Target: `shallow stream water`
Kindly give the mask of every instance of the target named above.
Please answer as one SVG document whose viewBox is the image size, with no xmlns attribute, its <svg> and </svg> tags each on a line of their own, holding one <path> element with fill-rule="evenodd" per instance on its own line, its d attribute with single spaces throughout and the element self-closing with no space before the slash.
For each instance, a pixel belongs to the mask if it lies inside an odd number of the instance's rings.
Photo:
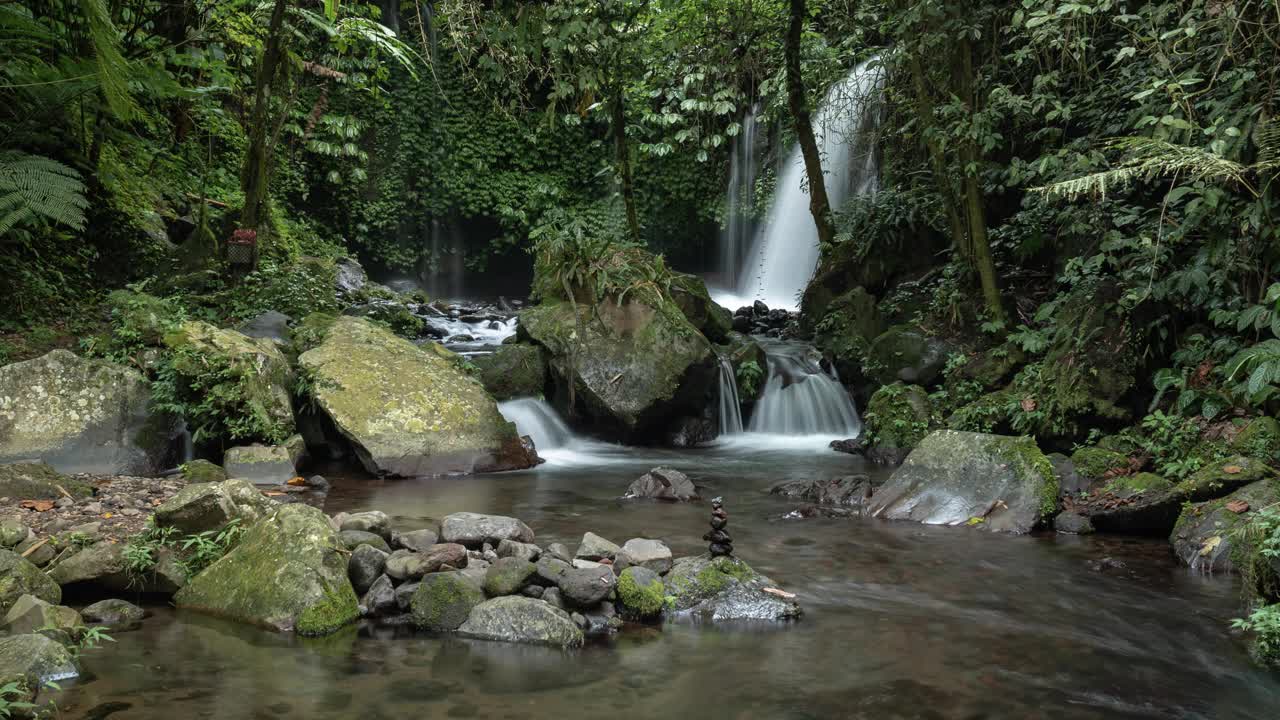
<svg viewBox="0 0 1280 720">
<path fill-rule="evenodd" d="M 142 627 L 83 657 L 91 681 L 71 685 L 58 699 L 63 717 L 187 719 L 204 718 L 672 718 L 753 720 L 767 718 L 965 719 L 1042 718 L 1183 718 L 1275 720 L 1280 709 L 1280 679 L 1251 666 L 1242 641 L 1225 630 L 1239 608 L 1235 579 L 1199 576 L 1176 564 L 1166 543 L 1158 540 L 1055 536 L 1006 537 L 966 528 L 941 528 L 858 519 L 778 520 L 796 504 L 766 493 L 777 482 L 869 471 L 859 459 L 825 450 L 826 438 L 793 439 L 745 435 L 703 450 L 664 451 L 579 443 L 545 453 L 551 460 L 535 470 L 487 476 L 391 481 L 337 479 L 325 510 L 382 509 L 400 529 L 414 529 L 459 510 L 514 515 L 531 524 L 541 545 L 560 540 L 573 547 L 587 529 L 620 543 L 631 537 L 661 537 L 679 555 L 703 552 L 708 506 L 619 501 L 630 480 L 659 463 L 686 471 L 707 496 L 724 495 L 738 555 L 798 596 L 807 613 L 799 623 L 775 628 L 672 625 L 627 630 L 613 640 L 570 652 L 355 627 L 328 639 L 310 640 L 282 636 L 158 607 Z M 1096 570 L 1093 561 L 1119 559 L 1126 567 Z"/>
</svg>

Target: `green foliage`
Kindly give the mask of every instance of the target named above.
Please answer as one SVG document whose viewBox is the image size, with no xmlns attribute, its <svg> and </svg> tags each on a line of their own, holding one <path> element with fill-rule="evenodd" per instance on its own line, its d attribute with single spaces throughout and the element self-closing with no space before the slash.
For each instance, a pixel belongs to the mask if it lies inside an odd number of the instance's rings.
<svg viewBox="0 0 1280 720">
<path fill-rule="evenodd" d="M 1255 633 L 1254 652 L 1261 662 L 1273 665 L 1280 665 L 1280 602 L 1256 608 L 1247 618 L 1232 619 L 1231 628 Z"/>
<path fill-rule="evenodd" d="M 26 700 L 32 695 L 23 680 L 9 682 L 0 687 L 0 718 L 7 720 L 14 717 L 25 717 L 28 711 L 35 709 L 36 705 Z"/>
<path fill-rule="evenodd" d="M 218 530 L 212 530 L 186 536 L 181 541 L 179 548 L 182 554 L 181 561 L 188 577 L 193 577 L 234 548 L 244 533 L 246 528 L 241 525 L 239 518 L 235 518 Z"/>
<path fill-rule="evenodd" d="M 545 301 L 557 298 L 593 304 L 605 299 L 612 299 L 621 304 L 630 299 L 648 303 L 656 307 L 670 297 L 674 276 L 661 255 L 654 256 L 620 238 L 595 233 L 580 217 L 565 217 L 563 213 L 556 213 L 551 222 L 535 229 L 530 236 L 534 243 L 531 251 L 535 256 L 535 289 Z"/>
<path fill-rule="evenodd" d="M 745 397 L 756 397 L 761 389 L 766 377 L 765 370 L 754 360 L 748 360 L 738 365 L 735 374 L 736 382 L 740 393 Z"/>
<path fill-rule="evenodd" d="M 90 203 L 85 197 L 85 187 L 78 172 L 52 159 L 19 152 L 0 152 L 0 236 L 4 236 L 15 227 L 40 219 L 82 230 L 86 221 L 85 212 Z"/>
<path fill-rule="evenodd" d="M 256 400 L 256 388 L 263 380 L 259 375 L 259 369 L 245 363 L 235 362 L 223 355 L 203 353 L 189 346 L 178 346 L 160 359 L 155 368 L 151 385 L 154 407 L 186 420 L 195 441 L 224 440 L 242 443 L 263 442 L 269 444 L 281 444 L 294 432 L 292 426 L 286 426 Z"/>
</svg>

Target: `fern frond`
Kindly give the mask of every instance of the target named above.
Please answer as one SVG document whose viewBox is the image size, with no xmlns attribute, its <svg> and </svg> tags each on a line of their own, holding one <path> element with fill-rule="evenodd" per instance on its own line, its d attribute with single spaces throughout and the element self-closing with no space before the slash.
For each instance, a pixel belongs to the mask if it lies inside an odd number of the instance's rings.
<svg viewBox="0 0 1280 720">
<path fill-rule="evenodd" d="M 1246 175 L 1249 171 L 1249 167 L 1222 157 L 1206 149 L 1175 144 L 1156 139 L 1143 137 L 1116 138 L 1106 143 L 1108 149 L 1125 153 L 1125 157 L 1116 168 L 1086 176 L 1030 189 L 1035 193 L 1074 200 L 1083 195 L 1095 195 L 1104 198 L 1110 188 L 1126 187 L 1136 180 L 1149 180 L 1159 177 L 1177 176 L 1188 182 L 1207 181 L 1216 183 L 1247 184 Z"/>
<path fill-rule="evenodd" d="M 1254 140 L 1255 144 L 1258 149 L 1258 158 L 1256 166 L 1261 172 L 1274 169 L 1280 169 L 1280 119 L 1271 118 L 1258 126 L 1255 131 Z"/>
<path fill-rule="evenodd" d="M 17 152 L 0 153 L 0 237 L 18 225 L 39 217 L 79 230 L 85 226 L 85 210 L 90 206 L 85 196 L 85 186 L 76 170 L 49 158 Z"/>
<path fill-rule="evenodd" d="M 79 0 L 80 7 L 88 22 L 90 39 L 93 46 L 98 73 L 98 81 L 108 106 L 117 117 L 126 121 L 133 117 L 137 109 L 130 93 L 128 85 L 130 66 L 120 52 L 118 32 L 113 23 L 105 0 Z"/>
</svg>

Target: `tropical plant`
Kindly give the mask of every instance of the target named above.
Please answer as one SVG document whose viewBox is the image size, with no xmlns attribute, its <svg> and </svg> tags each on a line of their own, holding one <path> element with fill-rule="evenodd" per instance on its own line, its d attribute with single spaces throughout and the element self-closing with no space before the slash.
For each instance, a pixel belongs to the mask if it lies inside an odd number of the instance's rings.
<svg viewBox="0 0 1280 720">
<path fill-rule="evenodd" d="M 85 196 L 85 186 L 78 171 L 52 159 L 20 152 L 0 152 L 0 236 L 4 236 L 16 227 L 41 219 L 77 230 L 83 229 L 86 221 L 85 211 L 90 205 Z"/>
</svg>

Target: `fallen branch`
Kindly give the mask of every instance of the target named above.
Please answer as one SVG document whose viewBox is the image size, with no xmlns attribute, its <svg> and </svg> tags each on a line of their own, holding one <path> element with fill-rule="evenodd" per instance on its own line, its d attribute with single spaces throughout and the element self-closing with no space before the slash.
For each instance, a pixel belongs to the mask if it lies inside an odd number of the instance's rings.
<svg viewBox="0 0 1280 720">
<path fill-rule="evenodd" d="M 46 537 L 25 550 L 21 555 L 21 557 L 25 558 L 29 556 L 49 541 L 51 537 Z"/>
</svg>

